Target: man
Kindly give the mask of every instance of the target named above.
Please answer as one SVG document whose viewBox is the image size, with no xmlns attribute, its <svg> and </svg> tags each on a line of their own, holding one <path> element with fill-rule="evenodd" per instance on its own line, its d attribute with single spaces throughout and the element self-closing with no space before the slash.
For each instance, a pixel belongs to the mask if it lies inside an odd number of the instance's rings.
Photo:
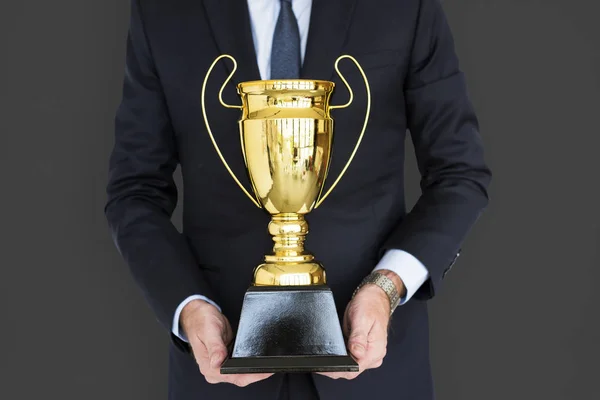
<svg viewBox="0 0 600 400">
<path fill-rule="evenodd" d="M 123 96 L 116 120 L 116 142 L 111 158 L 106 213 L 116 244 L 161 324 L 171 333 L 169 385 L 169 399 L 333 399 L 396 398 L 428 400 L 434 396 L 429 362 L 427 300 L 433 297 L 460 251 L 462 241 L 487 204 L 487 187 L 492 176 L 484 161 L 477 121 L 456 56 L 452 36 L 439 0 L 170 0 L 133 0 Z M 301 78 L 333 80 L 337 83 L 331 104 L 344 104 L 348 95 L 332 67 L 337 56 L 350 53 L 361 63 L 369 80 L 373 97 L 371 117 L 360 149 L 344 178 L 320 208 L 309 214 L 310 231 L 305 245 L 325 266 L 351 354 L 360 364 L 360 373 L 220 375 L 219 368 L 227 354 L 240 314 L 243 296 L 252 278 L 252 270 L 273 247 L 266 228 L 270 217 L 253 206 L 233 182 L 214 151 L 202 121 L 199 94 L 209 64 L 222 53 L 230 54 L 238 60 L 237 82 L 273 78 Z M 225 158 L 238 176 L 244 176 L 237 122 L 240 112 L 219 106 L 217 91 L 231 69 L 225 61 L 214 70 L 208 86 L 207 111 Z M 335 113 L 335 144 L 329 177 L 337 176 L 355 144 L 364 115 L 365 99 L 361 76 L 351 64 L 342 62 L 342 70 L 356 94 L 352 107 Z M 412 211 L 406 213 L 403 187 L 405 134 L 409 129 L 422 176 L 422 194 Z M 172 174 L 180 164 L 183 178 L 183 233 L 179 233 L 169 220 L 178 200 Z M 226 103 L 240 104 L 232 86 L 223 93 Z M 394 309 L 390 299 L 398 293 L 401 305 Z"/>
</svg>

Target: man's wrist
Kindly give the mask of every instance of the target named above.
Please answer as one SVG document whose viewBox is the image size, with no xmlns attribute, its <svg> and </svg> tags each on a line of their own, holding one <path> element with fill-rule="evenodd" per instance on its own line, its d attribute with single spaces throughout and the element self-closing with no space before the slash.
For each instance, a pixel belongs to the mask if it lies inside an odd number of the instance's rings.
<svg viewBox="0 0 600 400">
<path fill-rule="evenodd" d="M 378 298 L 384 308 L 386 308 L 387 312 L 391 312 L 391 304 L 388 296 L 384 290 L 380 287 L 372 283 L 367 283 L 358 289 L 354 297 L 360 297 L 364 296 L 370 298 L 370 299 L 374 298 Z"/>
<path fill-rule="evenodd" d="M 213 305 L 201 299 L 196 299 L 191 301 L 187 304 L 185 306 L 182 310 L 180 316 L 180 326 L 184 328 L 184 332 L 185 330 L 186 322 L 190 320 L 193 316 L 199 312 L 201 313 L 207 310 L 213 309 L 218 312 L 220 311 Z"/>
<path fill-rule="evenodd" d="M 392 271 L 382 269 L 373 272 L 364 278 L 363 280 L 355 290 L 353 298 L 356 296 L 366 292 L 371 293 L 384 301 L 389 307 L 390 315 L 394 311 L 406 290 L 405 289 L 402 279 Z"/>
<path fill-rule="evenodd" d="M 383 270 L 387 270 L 392 272 L 400 277 L 405 290 L 403 290 L 399 305 L 404 304 L 410 300 L 423 284 L 430 277 L 427 268 L 413 255 L 401 249 L 388 249 L 372 271 L 377 272 Z M 396 283 L 390 283 L 397 286 L 398 283 L 397 278 L 391 275 L 396 281 Z"/>
</svg>

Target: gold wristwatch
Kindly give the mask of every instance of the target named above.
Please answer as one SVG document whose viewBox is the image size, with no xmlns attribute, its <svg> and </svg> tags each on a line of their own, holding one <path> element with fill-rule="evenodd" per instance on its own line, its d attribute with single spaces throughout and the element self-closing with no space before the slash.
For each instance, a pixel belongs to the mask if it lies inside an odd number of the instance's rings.
<svg viewBox="0 0 600 400">
<path fill-rule="evenodd" d="M 390 303 L 390 315 L 392 314 L 398 305 L 400 300 L 400 295 L 393 281 L 389 278 L 383 274 L 376 271 L 369 274 L 368 276 L 364 278 L 355 290 L 352 296 L 353 299 L 360 288 L 367 284 L 374 284 L 381 288 L 387 295 L 389 299 Z"/>
</svg>

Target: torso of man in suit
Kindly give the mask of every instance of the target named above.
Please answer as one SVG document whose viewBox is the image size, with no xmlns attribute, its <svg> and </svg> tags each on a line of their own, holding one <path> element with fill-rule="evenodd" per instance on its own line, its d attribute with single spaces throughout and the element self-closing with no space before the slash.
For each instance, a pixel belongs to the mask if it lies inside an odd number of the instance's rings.
<svg viewBox="0 0 600 400">
<path fill-rule="evenodd" d="M 340 54 L 352 54 L 362 66 L 370 83 L 372 102 L 370 121 L 360 148 L 344 178 L 321 207 L 309 214 L 310 233 L 305 246 L 325 265 L 341 321 L 357 285 L 374 270 L 388 270 L 403 291 L 404 299 L 389 321 L 383 363 L 346 380 L 317 375 L 310 376 L 321 399 L 401 396 L 412 399 L 433 399 L 433 389 L 429 361 L 427 307 L 459 253 L 462 241 L 485 207 L 491 174 L 485 163 L 478 125 L 459 66 L 450 29 L 438 0 L 302 0 L 292 2 L 302 42 L 302 78 L 332 80 L 337 84 L 331 103 L 344 104 L 348 95 L 332 67 Z M 133 0 L 123 100 L 117 114 L 115 148 L 111 157 L 106 213 L 116 243 L 159 321 L 171 333 L 169 391 L 171 399 L 224 398 L 279 398 L 287 378 L 278 374 L 245 387 L 228 384 L 211 385 L 202 376 L 179 323 L 187 300 L 211 303 L 235 328 L 239 318 L 243 296 L 252 278 L 252 270 L 273 245 L 265 230 L 270 217 L 253 206 L 239 190 L 222 165 L 206 133 L 200 109 L 200 88 L 209 65 L 220 54 L 231 54 L 239 62 L 235 82 L 269 79 L 269 40 L 279 8 L 277 1 L 197 0 Z M 350 63 L 339 66 L 354 91 L 355 100 L 348 109 L 336 111 L 334 151 L 328 176 L 337 177 L 354 147 L 365 115 L 366 97 L 361 75 Z M 207 112 L 224 156 L 237 176 L 245 176 L 237 123 L 239 111 L 221 108 L 216 94 L 232 68 L 224 63 L 215 68 L 207 87 Z M 422 178 L 422 194 L 414 208 L 407 213 L 404 196 L 404 155 L 407 130 L 411 134 Z M 179 164 L 183 178 L 183 230 L 179 233 L 169 220 L 178 199 L 172 175 Z M 228 104 L 240 103 L 232 84 L 222 94 Z"/>
</svg>

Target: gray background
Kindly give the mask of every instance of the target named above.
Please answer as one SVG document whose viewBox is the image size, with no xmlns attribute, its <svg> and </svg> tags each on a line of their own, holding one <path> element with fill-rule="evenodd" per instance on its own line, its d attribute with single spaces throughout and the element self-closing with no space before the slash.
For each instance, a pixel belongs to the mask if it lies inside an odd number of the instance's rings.
<svg viewBox="0 0 600 400">
<path fill-rule="evenodd" d="M 598 3 L 590 0 L 447 0 L 445 5 L 481 124 L 489 162 L 494 172 L 490 208 L 469 236 L 462 255 L 439 296 L 431 302 L 432 357 L 439 400 L 522 399 L 600 399 L 597 379 L 600 331 L 597 283 L 600 277 L 598 163 L 600 96 L 600 36 Z M 120 97 L 129 1 L 103 0 L 35 0 L 0 4 L 0 236 L 0 399 L 64 398 L 68 399 L 166 399 L 166 337 L 140 296 L 110 239 L 103 214 L 108 155 L 113 141 L 113 116 Z M 408 155 L 410 202 L 418 197 L 418 178 L 412 153 Z"/>
</svg>

